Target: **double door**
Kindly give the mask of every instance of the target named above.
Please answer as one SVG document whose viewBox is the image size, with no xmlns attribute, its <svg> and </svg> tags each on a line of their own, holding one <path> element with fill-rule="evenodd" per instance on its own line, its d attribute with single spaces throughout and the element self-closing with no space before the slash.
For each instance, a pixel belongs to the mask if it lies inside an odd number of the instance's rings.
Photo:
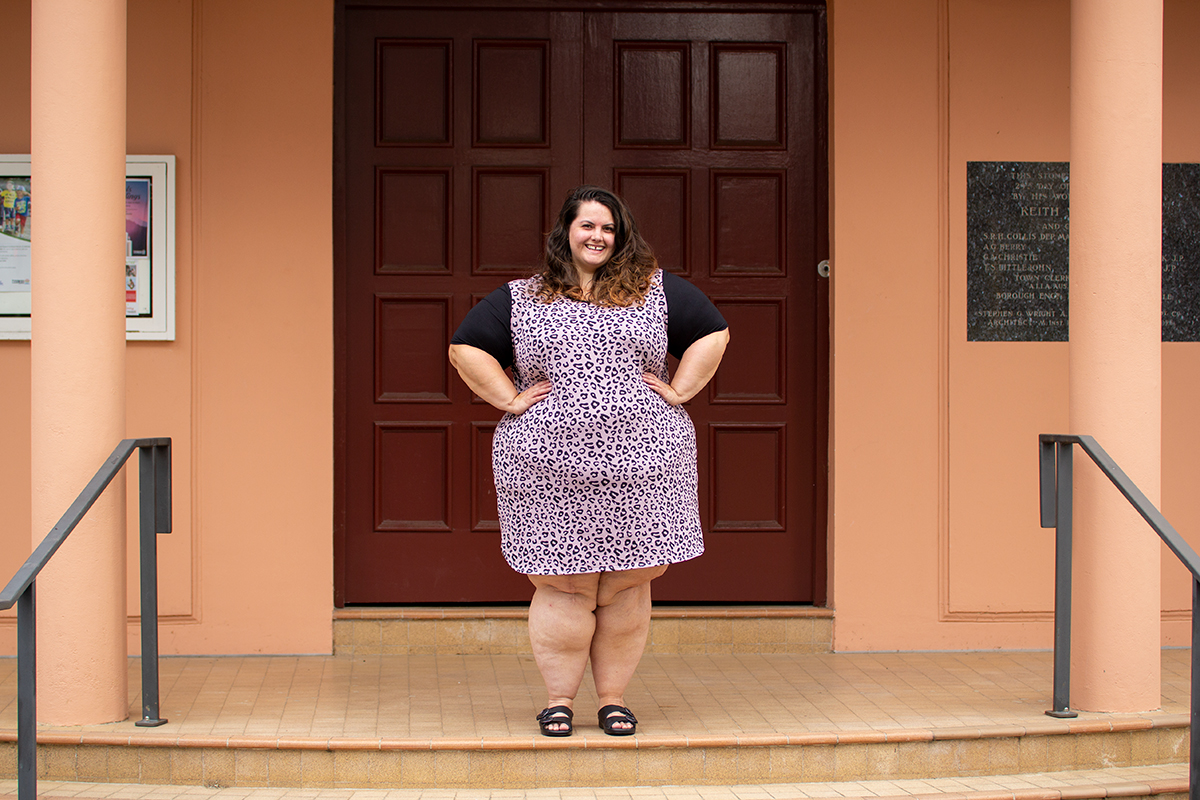
<svg viewBox="0 0 1200 800">
<path fill-rule="evenodd" d="M 565 195 L 582 182 L 610 187 L 626 199 L 663 268 L 685 276 L 709 295 L 730 323 L 731 342 L 716 378 L 687 406 L 697 428 L 700 503 L 708 550 L 702 558 L 672 567 L 655 585 L 656 600 L 707 602 L 820 602 L 824 601 L 828 303 L 815 267 L 826 251 L 823 10 L 763 12 L 489 10 L 339 7 L 337 290 L 336 588 L 338 605 L 527 601 L 531 586 L 503 563 L 490 466 L 490 440 L 500 413 L 473 397 L 445 360 L 450 336 L 473 303 L 509 279 L 529 275 Z"/>
</svg>

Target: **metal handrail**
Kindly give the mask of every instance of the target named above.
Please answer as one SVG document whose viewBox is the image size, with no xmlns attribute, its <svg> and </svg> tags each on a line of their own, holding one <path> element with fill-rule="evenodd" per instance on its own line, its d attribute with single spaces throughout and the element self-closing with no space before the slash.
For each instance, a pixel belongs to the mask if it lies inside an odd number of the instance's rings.
<svg viewBox="0 0 1200 800">
<path fill-rule="evenodd" d="M 1055 717 L 1074 717 L 1078 714 L 1069 708 L 1071 627 L 1071 564 L 1072 554 L 1073 446 L 1078 443 L 1192 574 L 1192 618 L 1190 704 L 1189 800 L 1200 800 L 1200 734 L 1200 695 L 1196 692 L 1200 682 L 1200 652 L 1196 649 L 1200 641 L 1200 557 L 1091 435 L 1043 435 L 1039 435 L 1041 527 L 1056 528 L 1054 684 L 1053 708 L 1045 713 Z"/>
<path fill-rule="evenodd" d="M 171 438 L 123 439 L 64 514 L 0 593 L 0 610 L 17 605 L 18 635 L 18 800 L 37 800 L 36 719 L 36 644 L 35 581 L 39 573 L 122 468 L 135 449 L 139 449 L 140 583 L 141 589 L 142 689 L 143 718 L 134 725 L 151 728 L 168 722 L 159 713 L 157 562 L 157 533 L 171 533 Z"/>
</svg>

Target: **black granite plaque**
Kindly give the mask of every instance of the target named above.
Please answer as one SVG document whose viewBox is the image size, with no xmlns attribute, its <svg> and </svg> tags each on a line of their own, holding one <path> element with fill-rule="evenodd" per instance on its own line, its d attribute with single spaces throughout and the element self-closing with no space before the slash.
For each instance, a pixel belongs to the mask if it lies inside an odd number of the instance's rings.
<svg viewBox="0 0 1200 800">
<path fill-rule="evenodd" d="M 1163 164 L 1162 255 L 1162 341 L 1167 342 L 1200 342 L 1200 164 L 1180 164 Z"/>
<path fill-rule="evenodd" d="M 967 337 L 969 341 L 1068 341 L 1069 251 L 1069 164 L 1061 162 L 967 162 Z"/>
</svg>

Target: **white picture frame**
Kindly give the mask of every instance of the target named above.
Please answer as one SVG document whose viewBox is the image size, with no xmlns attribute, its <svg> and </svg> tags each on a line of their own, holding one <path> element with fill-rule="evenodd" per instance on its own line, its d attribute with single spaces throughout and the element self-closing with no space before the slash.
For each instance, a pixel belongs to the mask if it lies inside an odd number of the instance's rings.
<svg viewBox="0 0 1200 800">
<path fill-rule="evenodd" d="M 171 155 L 128 155 L 126 159 L 127 240 L 126 277 L 127 305 L 126 340 L 174 341 L 175 334 L 175 157 Z M 30 178 L 31 160 L 29 155 L 0 154 L 0 340 L 29 340 L 31 335 L 28 244 L 36 230 L 36 210 Z M 25 215 L 14 213 L 20 209 L 6 209 L 6 190 L 26 199 Z"/>
</svg>

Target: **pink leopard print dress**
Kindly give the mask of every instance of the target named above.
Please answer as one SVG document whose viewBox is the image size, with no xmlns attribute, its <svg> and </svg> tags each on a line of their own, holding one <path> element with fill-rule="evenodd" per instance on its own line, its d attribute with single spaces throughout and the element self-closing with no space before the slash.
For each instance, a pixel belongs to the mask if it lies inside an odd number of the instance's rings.
<svg viewBox="0 0 1200 800">
<path fill-rule="evenodd" d="M 498 424 L 493 441 L 493 461 L 504 557 L 515 570 L 527 574 L 568 574 L 631 569 L 675 563 L 699 556 L 704 548 L 698 511 L 695 431 L 684 407 L 670 405 L 641 380 L 645 371 L 667 380 L 667 304 L 659 271 L 642 306 L 608 308 L 561 298 L 549 304 L 531 294 L 538 278 L 512 281 L 508 286 L 512 297 L 511 326 L 515 362 L 512 370 L 519 392 L 547 377 L 553 386 L 549 396 L 520 415 L 506 414 Z"/>
</svg>

